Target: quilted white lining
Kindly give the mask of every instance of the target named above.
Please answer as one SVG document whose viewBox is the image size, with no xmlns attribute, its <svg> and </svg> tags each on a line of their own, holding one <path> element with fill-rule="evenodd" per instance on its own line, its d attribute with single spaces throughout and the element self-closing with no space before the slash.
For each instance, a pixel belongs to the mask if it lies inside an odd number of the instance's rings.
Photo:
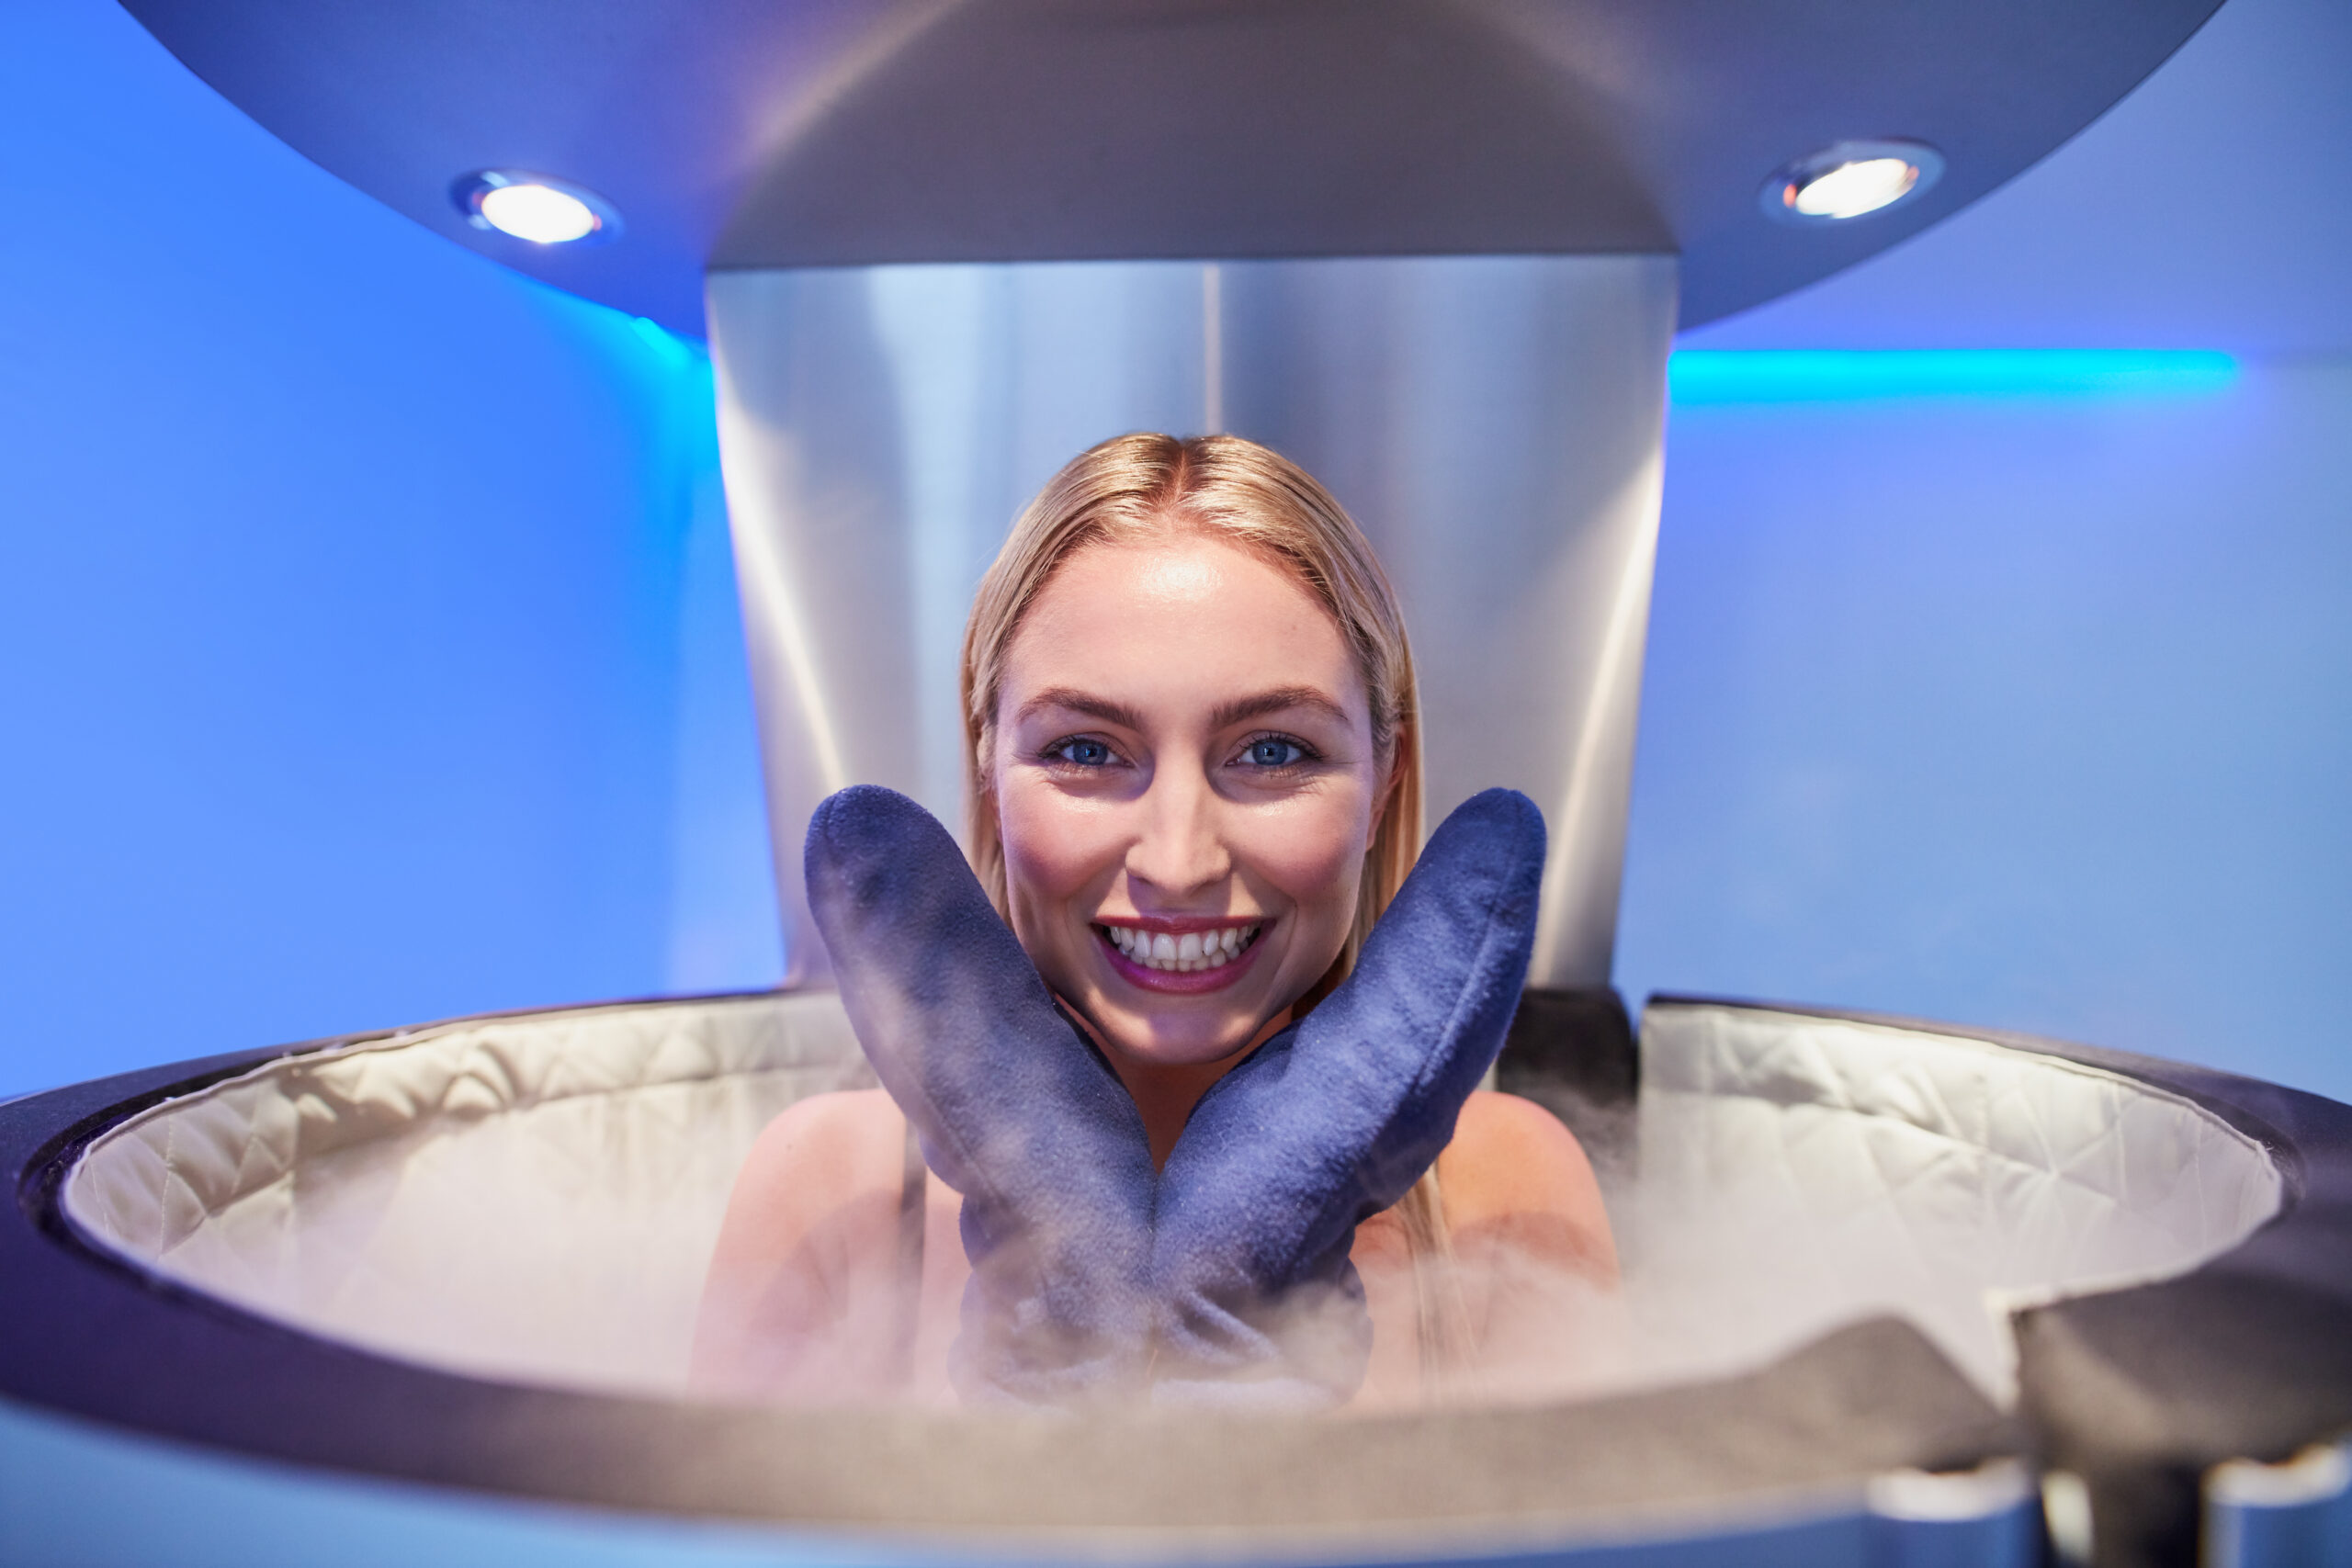
<svg viewBox="0 0 2352 1568">
<path fill-rule="evenodd" d="M 650 1393 L 681 1388 L 701 1281 L 733 1176 L 764 1122 L 803 1095 L 871 1081 L 835 998 L 803 994 L 541 1014 L 422 1030 L 361 1046 L 283 1059 L 136 1116 L 92 1144 L 65 1184 L 65 1212 L 88 1237 L 170 1279 L 302 1327 L 431 1364 L 502 1378 Z M 1633 1330 L 1610 1383 L 1702 1375 L 1762 1360 L 1834 1325 L 1881 1310 L 1907 1314 L 1996 1395 L 2007 1392 L 2009 1345 L 1987 1293 L 2054 1294 L 2183 1271 L 2235 1244 L 2278 1208 L 2280 1179 L 2261 1146 L 2194 1105 L 2131 1079 L 1957 1036 L 1742 1010 L 1673 1008 L 1645 1019 L 1638 1157 L 1608 1193 L 1627 1269 L 1623 1303 Z"/>
<path fill-rule="evenodd" d="M 2012 1393 L 2014 1346 L 2005 1323 L 2008 1306 L 2179 1274 L 2235 1246 L 2279 1209 L 2279 1172 L 2261 1145 L 2197 1105 L 2136 1079 L 1962 1036 L 1738 1008 L 1665 1007 L 1644 1019 L 1638 1176 L 1619 1205 L 1629 1258 L 1628 1294 L 1651 1331 L 1679 1343 L 1686 1357 L 1724 1365 L 1751 1363 L 1794 1346 L 1831 1324 L 1880 1311 L 1908 1315 L 1995 1396 Z"/>
<path fill-rule="evenodd" d="M 283 1059 L 141 1113 L 92 1144 L 64 1190 L 65 1213 L 88 1235 L 160 1274 L 283 1321 L 422 1361 L 501 1378 L 652 1392 L 682 1387 L 700 1289 L 732 1179 L 758 1133 L 780 1110 L 810 1093 L 873 1083 L 837 1000 L 828 993 L 541 1014 L 428 1029 L 345 1050 Z"/>
</svg>

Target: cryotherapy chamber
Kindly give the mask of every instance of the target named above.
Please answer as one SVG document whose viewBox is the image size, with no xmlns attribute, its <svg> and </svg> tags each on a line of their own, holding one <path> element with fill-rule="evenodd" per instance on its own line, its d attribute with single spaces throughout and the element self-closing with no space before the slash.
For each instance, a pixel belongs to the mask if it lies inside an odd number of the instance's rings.
<svg viewBox="0 0 2352 1568">
<path fill-rule="evenodd" d="M 232 1468 L 185 1496 L 186 1530 L 254 1541 L 242 1464 L 325 1521 L 363 1517 L 350 1478 L 413 1483 L 406 1525 L 484 1496 L 622 1512 L 651 1551 L 774 1559 L 2019 1562 L 2038 1560 L 2280 1562 L 2346 1521 L 2342 1434 L 2352 1426 L 2352 1109 L 2225 1074 L 1950 1025 L 1704 998 L 1655 999 L 1634 1030 L 1608 984 L 1663 454 L 1664 367 L 1674 331 L 1824 276 L 1985 192 L 2107 107 L 2203 20 L 2207 4 L 2093 6 L 2066 19 L 1983 5 L 1856 17 L 1826 50 L 1815 6 L 1238 6 L 1180 4 L 608 8 L 601 31 L 530 3 L 496 15 L 566 68 L 497 94 L 469 85 L 462 7 L 425 11 L 400 39 L 244 0 L 194 8 L 153 0 L 130 9 L 188 63 L 298 149 L 456 240 L 709 342 L 792 973 L 781 993 L 597 1006 L 448 1022 L 155 1068 L 0 1106 L 21 1201 L 0 1226 L 0 1387 L 18 1410 L 97 1423 Z M 1019 504 L 1081 446 L 1134 428 L 1248 434 L 1298 458 L 1363 523 L 1406 600 L 1428 715 L 1431 818 L 1487 784 L 1525 790 L 1552 825 L 1535 960 L 1500 1077 L 1560 1111 L 1597 1151 L 1627 1271 L 1609 1351 L 1510 1400 L 1351 1421 L 1027 1422 L 902 1409 L 780 1410 L 695 1401 L 684 1376 L 696 1297 L 729 1182 L 759 1128 L 802 1095 L 869 1082 L 798 900 L 797 844 L 814 803 L 847 783 L 890 784 L 957 820 L 956 657 L 969 594 Z M 533 174 L 578 193 L 601 228 L 534 250 L 481 226 L 485 194 Z M 1796 210 L 1805 180 L 1867 154 L 1905 164 L 1905 197 L 1849 227 Z"/>
</svg>

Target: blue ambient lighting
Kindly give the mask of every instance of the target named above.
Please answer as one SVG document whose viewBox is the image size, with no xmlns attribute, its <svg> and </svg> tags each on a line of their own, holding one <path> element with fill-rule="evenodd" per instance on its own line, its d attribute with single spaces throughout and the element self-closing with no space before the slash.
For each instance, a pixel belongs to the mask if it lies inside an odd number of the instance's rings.
<svg viewBox="0 0 2352 1568">
<path fill-rule="evenodd" d="M 2223 389 L 2236 378 L 2237 362 L 2228 354 L 2208 351 L 2010 350 L 1795 351 L 1681 351 L 1670 356 L 1669 396 L 1678 406 L 1927 398 L 2013 398 L 2203 393 Z"/>
<path fill-rule="evenodd" d="M 693 359 L 693 352 L 674 335 L 656 322 L 645 317 L 633 317 L 630 323 L 634 334 L 658 355 L 664 365 L 673 368 L 689 365 Z"/>
</svg>

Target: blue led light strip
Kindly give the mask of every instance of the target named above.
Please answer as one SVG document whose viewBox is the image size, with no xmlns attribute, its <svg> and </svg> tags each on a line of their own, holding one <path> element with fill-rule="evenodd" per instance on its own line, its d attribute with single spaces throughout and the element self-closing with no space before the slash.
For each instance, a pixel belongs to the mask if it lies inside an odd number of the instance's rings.
<svg viewBox="0 0 2352 1568">
<path fill-rule="evenodd" d="M 1925 398 L 2020 398 L 2207 393 L 2225 389 L 2239 369 L 2231 355 L 2210 351 L 2065 350 L 1683 351 L 1673 354 L 1669 365 L 1670 400 L 1679 406 Z"/>
</svg>

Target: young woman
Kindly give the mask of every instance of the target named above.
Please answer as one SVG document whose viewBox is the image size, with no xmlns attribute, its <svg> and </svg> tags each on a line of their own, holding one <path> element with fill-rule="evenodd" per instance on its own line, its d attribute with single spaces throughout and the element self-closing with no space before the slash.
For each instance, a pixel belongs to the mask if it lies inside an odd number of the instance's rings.
<svg viewBox="0 0 2352 1568">
<path fill-rule="evenodd" d="M 1163 1167 L 1210 1088 L 1340 986 L 1412 867 L 1422 837 L 1419 735 L 1412 665 L 1396 598 L 1363 537 L 1319 484 L 1274 453 L 1238 438 L 1128 435 L 1090 449 L 1057 476 L 1021 517 L 978 594 L 963 649 L 971 863 L 1021 949 L 1132 1099 L 1154 1167 Z M 922 1168 L 899 1107 L 877 1090 L 817 1097 L 792 1107 L 764 1132 L 738 1180 L 708 1280 L 695 1354 L 696 1382 L 714 1393 L 800 1400 L 951 1396 L 947 1366 L 969 1270 L 955 1191 Z M 1612 1282 L 1613 1244 L 1589 1164 L 1567 1130 L 1529 1101 L 1481 1091 L 1462 1103 L 1452 1141 L 1400 1201 L 1356 1226 L 1351 1253 L 1369 1312 L 1373 1345 L 1355 1404 L 1371 1408 L 1476 1389 L 1480 1371 L 1556 1330 L 1549 1311 L 1560 1281 Z"/>
</svg>

